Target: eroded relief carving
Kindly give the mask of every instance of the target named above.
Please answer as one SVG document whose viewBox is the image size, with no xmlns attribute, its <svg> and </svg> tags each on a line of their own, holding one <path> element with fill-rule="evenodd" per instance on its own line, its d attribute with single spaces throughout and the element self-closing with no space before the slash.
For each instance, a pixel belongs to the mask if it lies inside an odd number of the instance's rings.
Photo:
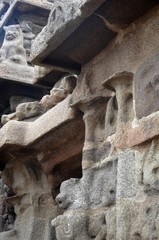
<svg viewBox="0 0 159 240">
<path fill-rule="evenodd" d="M 28 25 L 30 24 L 26 21 L 22 21 L 20 24 L 20 26 L 22 30 L 24 39 L 23 41 L 23 45 L 26 51 L 27 56 L 30 56 L 31 47 L 32 43 L 36 36 L 35 35 L 34 33 L 33 35 L 32 28 Z"/>
<path fill-rule="evenodd" d="M 0 50 L 0 62 L 6 61 L 10 61 L 14 63 L 25 65 L 27 65 L 26 56 L 26 52 L 23 46 L 23 35 L 19 25 L 9 25 L 11 26 L 4 27 L 5 33 L 5 38 L 1 49 Z"/>
<path fill-rule="evenodd" d="M 0 175 L 0 232 L 9 231 L 13 229 L 15 220 L 16 219 L 16 215 L 14 211 L 14 206 L 10 203 L 7 201 L 8 197 L 14 196 L 14 192 L 5 184 L 4 183 Z"/>
<path fill-rule="evenodd" d="M 26 51 L 23 45 L 24 41 L 23 40 L 23 34 L 21 29 L 19 25 L 10 25 L 5 27 L 4 26 L 5 32 L 5 37 L 2 46 L 0 50 L 0 66 L 1 64 L 0 71 L 1 77 L 5 79 L 8 79 L 21 82 L 30 83 L 31 83 L 34 73 L 34 67 L 33 67 L 27 63 L 27 58 Z"/>
<path fill-rule="evenodd" d="M 55 29 L 57 29 L 61 23 L 62 24 L 65 20 L 65 16 L 64 12 L 63 7 L 62 5 L 58 5 L 54 7 L 51 12 L 49 16 L 48 22 L 48 26 L 49 30 L 51 33 L 55 31 Z M 56 26 L 52 23 L 55 23 L 56 21 Z"/>
<path fill-rule="evenodd" d="M 56 236 L 58 240 L 65 240 L 63 239 L 72 240 L 89 240 L 90 238 L 86 227 L 89 219 L 88 220 L 88 216 L 84 213 L 77 213 L 76 215 L 72 213 L 72 215 L 70 212 L 70 214 L 58 216 L 56 219 L 52 220 L 52 226 L 54 226 L 56 230 Z"/>
<path fill-rule="evenodd" d="M 62 0 L 60 3 L 57 1 L 56 0 L 54 6 L 52 9 L 49 16 L 47 25 L 45 30 L 49 33 L 48 34 L 52 33 L 51 34 L 55 33 L 57 29 L 59 29 L 67 22 L 76 15 L 79 10 L 80 12 L 80 1 L 73 1 L 69 0 L 66 2 Z"/>
<path fill-rule="evenodd" d="M 95 166 L 89 169 L 83 171 L 83 177 L 80 179 L 71 179 L 66 181 L 62 183 L 60 190 L 60 194 L 56 197 L 56 200 L 61 208 L 68 209 L 75 209 L 82 208 L 87 209 L 91 207 L 105 207 L 110 205 L 114 203 L 116 194 L 116 188 L 117 160 L 112 160 L 114 161 L 109 161 L 105 163 L 104 162 L 104 166 L 100 167 Z"/>
<path fill-rule="evenodd" d="M 142 183 L 144 186 L 145 192 L 150 193 L 152 193 L 156 191 L 158 192 L 159 190 L 159 156 L 158 152 L 159 148 L 159 142 L 158 140 L 154 140 L 149 144 L 147 145 L 147 149 L 146 147 L 142 152 L 142 159 L 141 157 L 142 165 Z"/>
<path fill-rule="evenodd" d="M 140 66 L 135 74 L 134 78 L 135 90 L 135 105 L 137 118 L 141 118 L 159 110 L 159 73 L 158 69 L 159 61 L 159 56 L 158 54 L 148 59 Z"/>
<path fill-rule="evenodd" d="M 56 229 L 56 236 L 58 240 L 65 240 L 63 239 L 72 240 L 92 240 L 90 239 L 98 240 L 102 240 L 106 239 L 106 234 L 107 236 L 106 229 L 106 221 L 105 212 L 100 212 L 96 214 L 92 214 L 87 212 L 81 211 L 81 213 L 75 213 L 77 214 L 72 213 L 74 212 L 63 215 L 57 217 L 56 219 L 52 220 L 52 224 Z"/>
<path fill-rule="evenodd" d="M 43 114 L 48 110 L 55 106 L 60 102 L 64 100 L 67 97 L 72 94 L 73 91 L 76 86 L 77 77 L 75 75 L 71 75 L 63 78 L 57 82 L 53 88 L 50 92 L 50 95 L 46 95 L 39 101 L 23 97 L 19 98 L 17 98 L 17 102 L 14 107 L 11 100 L 11 104 L 10 109 L 11 113 L 9 114 L 3 114 L 1 118 L 1 120 L 2 126 L 11 120 L 23 121 L 22 120 L 30 119 L 34 120 L 36 119 L 33 118 L 41 116 Z"/>
<path fill-rule="evenodd" d="M 12 187 L 17 196 L 11 196 L 10 200 L 14 205 L 17 216 L 15 221 L 13 205 L 6 207 L 6 203 L 1 195 L 6 194 L 3 190 L 0 196 L 0 232 L 15 229 L 15 240 L 48 240 L 52 239 L 63 240 L 159 240 L 159 206 L 158 202 L 159 186 L 159 146 L 158 133 L 150 135 L 153 115 L 143 119 L 139 119 L 159 110 L 158 102 L 159 93 L 158 55 L 146 61 L 138 70 L 135 75 L 135 89 L 133 89 L 133 72 L 139 62 L 143 60 L 143 54 L 134 62 L 134 55 L 129 53 L 133 48 L 127 49 L 121 47 L 123 43 L 127 47 L 126 38 L 130 39 L 140 32 L 144 21 L 140 19 L 141 23 L 138 29 L 137 21 L 127 28 L 120 30 L 114 41 L 106 42 L 108 47 L 95 58 L 82 66 L 82 72 L 78 86 L 76 76 L 68 76 L 58 81 L 50 92 L 39 101 L 32 99 L 25 101 L 17 100 L 9 106 L 10 115 L 2 115 L 3 124 L 13 119 L 20 121 L 32 121 L 43 114 L 48 110 L 55 107 L 46 114 L 49 118 L 44 116 L 35 123 L 24 124 L 20 123 L 11 123 L 3 128 L 0 137 L 4 145 L 0 151 L 0 157 L 5 157 L 2 161 L 3 177 L 7 184 Z M 47 49 L 45 57 L 54 44 L 54 39 L 47 37 L 55 34 L 55 41 L 61 47 L 57 34 L 65 42 L 64 38 L 72 22 L 68 20 L 72 18 L 78 26 L 83 19 L 81 26 L 87 25 L 94 16 L 92 6 L 98 1 L 67 1 L 47 0 L 54 3 L 47 25 L 42 31 L 44 35 L 38 35 L 40 40 L 36 46 L 41 50 L 40 54 L 43 55 L 43 49 Z M 7 27 L 5 40 L 1 50 L 1 63 L 6 62 L 27 68 L 26 52 L 29 57 L 32 42 L 36 35 L 32 29 L 38 25 L 37 18 L 35 25 L 30 23 L 26 15 L 19 22 L 22 32 L 17 25 Z M 14 126 L 17 130 L 19 124 L 22 130 L 16 132 L 17 136 L 24 134 L 23 138 L 16 142 L 8 137 L 9 130 L 14 133 Z M 111 4 L 103 0 L 100 7 L 95 10 L 99 16 L 98 12 L 103 11 L 103 6 Z M 89 16 L 83 11 L 83 3 L 92 9 Z M 104 88 L 100 85 L 105 75 L 118 71 L 103 82 Z M 133 100 L 136 107 L 138 121 L 135 119 Z M 49 125 L 45 128 L 48 120 L 56 123 L 56 126 Z M 62 119 L 56 122 L 56 116 L 50 113 L 58 114 L 58 109 L 60 113 L 57 117 Z M 116 10 L 108 16 L 115 19 Z M 140 41 L 138 41 L 135 50 L 140 50 Z M 7 129 L 7 139 L 2 137 Z M 114 63 L 115 56 L 123 62 L 118 61 Z M 80 10 L 83 15 L 77 14 L 78 18 L 76 20 L 76 14 Z M 74 54 L 70 53 L 69 58 L 74 59 Z M 132 59 L 129 66 L 126 59 Z M 58 204 L 58 212 L 53 211 Z M 158 132 L 158 128 L 153 128 L 154 132 Z M 144 141 L 135 141 L 141 137 Z M 50 231 L 51 218 L 53 226 Z M 99 18 L 96 27 L 101 23 Z M 31 131 L 36 124 L 35 132 Z M 56 203 L 51 199 L 56 197 Z M 13 238 L 2 238 L 8 240 Z M 85 44 L 85 37 L 82 42 Z M 156 113 L 156 122 L 158 122 Z M 136 154 L 140 155 L 139 159 Z"/>
<path fill-rule="evenodd" d="M 62 101 L 68 96 L 71 94 L 76 86 L 77 77 L 73 75 L 74 76 L 69 76 L 65 77 L 56 83 L 53 88 L 50 92 L 50 95 L 48 95 L 44 96 L 41 100 L 41 104 L 47 109 L 49 109 L 53 107 L 58 104 L 58 103 Z"/>
<path fill-rule="evenodd" d="M 78 1 L 73 2 L 69 0 L 70 1 L 64 2 L 66 1 L 61 1 L 60 4 L 57 0 L 55 3 L 55 5 L 52 10 L 49 16 L 48 20 L 47 29 L 52 33 L 56 31 L 59 28 L 66 22 L 73 17 L 74 14 L 76 13 L 79 6 L 77 5 L 79 4 Z"/>
<path fill-rule="evenodd" d="M 59 216 L 52 221 L 52 225 L 56 228 L 56 235 L 58 240 L 68 239 L 71 240 L 76 239 L 76 240 L 80 239 L 87 240 L 92 239 L 101 240 L 105 239 L 107 234 L 106 217 L 106 213 L 104 207 L 110 206 L 115 203 L 116 193 L 116 188 L 117 160 L 103 162 L 100 167 L 98 165 L 91 168 L 83 171 L 83 177 L 80 179 L 71 179 L 66 181 L 62 183 L 60 190 L 60 194 L 55 198 L 61 208 L 65 209 L 65 215 Z M 93 213 L 93 209 L 97 209 L 95 210 L 99 213 Z M 103 207 L 102 211 L 99 210 Z M 83 230 L 81 234 L 81 229 Z"/>
<path fill-rule="evenodd" d="M 46 110 L 39 101 L 36 101 L 35 99 L 19 96 L 14 96 L 10 98 L 10 109 L 11 113 L 9 114 L 3 114 L 1 118 L 1 122 L 3 126 L 4 125 L 11 120 L 15 120 L 20 121 L 28 119 L 32 119 L 35 120 L 34 118 L 38 117 L 45 113 L 46 111 Z"/>
<path fill-rule="evenodd" d="M 12 230 L 14 234 L 15 239 L 32 239 L 34 234 L 35 239 L 51 239 L 50 234 L 50 227 L 48 223 L 52 216 L 57 216 L 58 211 L 51 197 L 51 194 L 48 187 L 46 178 L 43 173 L 41 167 L 37 161 L 33 156 L 33 151 L 30 158 L 24 156 L 13 160 L 9 160 L 4 169 L 2 175 L 3 180 L 7 183 L 7 185 L 11 186 L 14 191 L 16 195 L 12 196 L 7 200 L 14 205 L 16 215 L 16 220 L 14 224 L 14 229 Z M 10 230 L 12 220 L 11 214 L 12 210 L 10 207 L 6 223 L 9 231 Z M 13 239 L 8 235 L 6 235 L 7 239 Z M 39 215 L 40 211 L 44 213 Z M 20 159 L 24 159 L 23 163 Z M 25 229 L 27 225 L 27 230 Z"/>
</svg>

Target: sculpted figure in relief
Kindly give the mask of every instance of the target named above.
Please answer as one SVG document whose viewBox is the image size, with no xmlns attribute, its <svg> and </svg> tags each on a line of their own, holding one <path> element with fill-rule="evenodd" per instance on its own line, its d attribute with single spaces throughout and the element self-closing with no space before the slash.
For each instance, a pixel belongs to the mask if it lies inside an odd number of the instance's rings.
<svg viewBox="0 0 159 240">
<path fill-rule="evenodd" d="M 23 35 L 19 25 L 12 25 L 4 27 L 5 32 L 5 36 L 3 44 L 1 49 L 0 50 L 0 62 L 5 61 L 3 60 L 8 60 L 12 62 L 20 64 L 27 65 L 26 56 L 26 52 L 23 46 Z"/>
<path fill-rule="evenodd" d="M 71 94 L 76 86 L 76 80 L 77 80 L 76 76 L 72 75 L 74 76 L 68 76 L 63 78 L 59 81 L 58 81 L 50 92 L 50 95 L 48 95 L 44 96 L 41 100 L 41 104 L 47 109 L 50 109 L 56 105 L 60 102 L 64 100 L 65 98 Z"/>
<path fill-rule="evenodd" d="M 30 26 L 29 27 L 29 22 L 25 21 L 22 21 L 22 23 L 20 25 L 21 28 L 23 33 L 24 39 L 23 45 L 25 49 L 28 56 L 30 55 L 31 48 L 32 42 L 35 37 L 35 34 L 32 33 L 32 30 Z"/>
<path fill-rule="evenodd" d="M 100 166 L 96 165 L 92 168 L 83 171 L 83 176 L 81 179 L 77 179 L 73 178 L 63 182 L 60 188 L 60 192 L 56 198 L 56 202 L 58 203 L 59 207 L 65 209 L 64 214 L 52 220 L 52 225 L 55 227 L 57 240 L 92 240 L 90 239 L 98 240 L 102 240 L 106 239 L 107 234 L 106 213 L 104 209 L 109 206 L 115 204 L 116 194 L 116 185 L 117 165 L 117 161 L 116 157 L 103 162 Z"/>
</svg>

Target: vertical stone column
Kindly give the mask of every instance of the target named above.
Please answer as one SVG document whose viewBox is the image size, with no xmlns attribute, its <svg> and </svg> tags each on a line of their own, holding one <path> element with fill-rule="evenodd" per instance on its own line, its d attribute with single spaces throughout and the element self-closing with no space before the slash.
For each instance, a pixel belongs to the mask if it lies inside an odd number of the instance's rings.
<svg viewBox="0 0 159 240">
<path fill-rule="evenodd" d="M 117 126 L 117 130 L 119 129 L 122 124 L 124 124 L 124 125 L 133 120 L 133 73 L 129 72 L 123 72 L 120 72 L 113 75 L 109 78 L 105 80 L 102 84 L 108 89 L 114 91 L 116 96 L 118 107 Z"/>
<path fill-rule="evenodd" d="M 129 131 L 132 127 L 132 122 L 134 117 L 133 100 L 133 73 L 129 72 L 122 71 L 115 74 L 103 82 L 103 85 L 108 89 L 114 91 L 117 104 L 116 123 L 116 131 L 114 131 L 115 134 L 113 140 L 114 149 L 117 151 L 118 165 L 117 172 L 116 207 L 116 235 L 115 239 L 121 239 L 125 240 L 129 239 L 127 226 L 127 222 L 124 223 L 125 219 L 123 221 L 124 211 L 124 202 L 126 201 L 128 202 L 135 197 L 137 192 L 136 179 L 136 166 L 135 149 L 126 149 L 125 143 L 129 141 Z M 123 133 L 125 134 L 123 138 Z"/>
<path fill-rule="evenodd" d="M 82 162 L 83 166 L 83 169 L 88 168 L 95 163 L 99 161 L 109 155 L 109 152 L 110 146 L 108 142 L 105 142 L 105 116 L 106 112 L 107 104 L 109 97 L 102 97 L 99 96 L 94 98 L 83 101 L 83 103 L 79 105 L 79 109 L 83 112 L 83 119 L 85 123 L 85 139 L 83 151 L 83 158 Z"/>
<path fill-rule="evenodd" d="M 51 194 L 51 190 L 49 188 L 46 177 L 42 171 L 41 167 L 36 158 L 36 154 L 27 150 L 20 153 L 20 149 L 16 154 L 8 154 L 8 158 L 6 163 L 5 168 L 2 173 L 2 177 L 4 181 L 8 186 L 12 188 L 15 194 L 14 196 L 8 198 L 7 201 L 13 204 L 16 215 L 16 219 L 15 221 L 13 230 L 6 232 L 0 234 L 0 238 L 9 240 L 10 239 L 23 239 L 28 240 L 37 239 L 41 240 L 45 239 L 49 239 L 51 240 L 54 235 L 54 232 L 50 225 L 50 222 L 52 218 L 58 215 L 58 209 L 55 203 L 52 198 Z"/>
<path fill-rule="evenodd" d="M 109 97 L 98 96 L 93 98 L 84 100 L 79 102 L 74 106 L 83 112 L 83 119 L 85 123 L 85 141 L 83 151 L 82 165 L 83 171 L 83 175 L 81 179 L 73 178 L 63 182 L 60 189 L 60 193 L 56 198 L 59 207 L 65 209 L 64 213 L 51 221 L 56 230 L 56 236 L 58 240 L 62 240 L 66 239 L 71 240 L 88 240 L 92 239 L 101 240 L 106 238 L 110 240 L 114 238 L 115 220 L 115 210 L 114 206 L 115 202 L 116 191 L 117 157 L 108 157 L 109 153 L 109 147 L 105 141 L 105 117 L 107 104 Z M 108 211 L 107 210 L 107 206 L 111 206 Z M 111 224 L 113 224 L 113 229 L 111 228 Z M 110 218 L 111 213 L 112 217 Z"/>
</svg>

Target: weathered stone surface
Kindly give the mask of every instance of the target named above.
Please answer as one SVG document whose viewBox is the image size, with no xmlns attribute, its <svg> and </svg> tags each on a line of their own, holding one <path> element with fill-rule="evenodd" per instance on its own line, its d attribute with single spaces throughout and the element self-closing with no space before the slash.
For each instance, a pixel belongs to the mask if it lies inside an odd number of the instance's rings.
<svg viewBox="0 0 159 240">
<path fill-rule="evenodd" d="M 157 140 L 152 140 L 151 142 L 142 146 L 141 146 L 140 150 L 141 154 L 139 158 L 140 160 L 141 168 L 140 173 L 141 177 L 140 184 L 142 184 L 144 187 L 144 191 L 148 194 L 153 194 L 158 193 L 159 189 L 158 185 L 159 179 L 158 170 L 159 166 L 158 153 L 159 145 L 159 141 Z"/>
<path fill-rule="evenodd" d="M 94 166 L 94 168 L 91 168 L 83 171 L 83 177 L 80 179 L 71 179 L 62 183 L 60 190 L 60 194 L 56 197 L 56 200 L 61 208 L 68 209 L 77 209 L 82 208 L 87 209 L 92 207 L 94 208 L 101 207 L 105 207 L 114 204 L 116 195 L 116 185 L 117 165 L 117 161 L 107 161 L 109 162 L 105 162 L 105 166 L 99 167 Z"/>
<path fill-rule="evenodd" d="M 122 200 L 118 202 L 117 207 L 117 232 L 116 239 L 121 239 L 128 240 L 126 239 L 134 240 L 138 239 L 142 240 L 149 239 L 158 239 L 159 228 L 158 219 L 158 196 L 154 197 L 150 197 L 142 200 L 137 201 L 133 200 Z"/>
<path fill-rule="evenodd" d="M 91 163 L 97 162 L 103 159 L 109 155 L 110 147 L 110 143 L 105 141 L 106 140 L 105 127 L 105 116 L 106 112 L 107 104 L 109 97 L 99 96 L 95 96 L 91 98 L 82 99 L 70 105 L 74 109 L 80 110 L 83 114 L 83 119 L 85 123 L 85 139 L 83 151 L 83 168 L 87 168 L 87 164 L 84 164 L 84 162 L 88 162 L 88 166 L 89 168 Z M 72 97 L 71 101 L 73 102 L 74 100 Z"/>
<path fill-rule="evenodd" d="M 11 99 L 12 104 L 11 102 L 10 108 L 14 110 L 16 112 L 6 115 L 2 115 L 1 120 L 2 126 L 11 120 L 15 120 L 20 121 L 28 119 L 28 121 L 33 121 L 37 119 L 35 117 L 39 116 L 45 113 L 46 111 L 46 110 L 39 101 L 36 101 L 32 102 L 32 99 L 28 98 L 21 97 L 19 98 L 13 98 L 13 102 Z M 30 100 L 29 102 L 26 100 Z"/>
<path fill-rule="evenodd" d="M 37 116 L 41 115 L 45 112 L 45 108 L 43 108 L 43 106 L 37 101 L 34 102 L 24 103 L 19 104 L 16 109 L 16 115 L 19 121 L 20 120 L 26 119 L 28 118 Z"/>
<path fill-rule="evenodd" d="M 11 113 L 13 114 L 3 115 L 2 114 L 1 121 L 2 125 L 4 125 L 11 120 L 18 120 L 17 115 L 16 117 L 16 113 Z"/>
<path fill-rule="evenodd" d="M 135 159 L 135 152 L 134 150 L 126 149 L 128 150 L 119 151 L 118 154 L 118 164 L 117 183 L 117 199 L 126 198 L 130 198 L 135 197 L 136 193 L 137 193 L 136 176 L 135 168 L 136 164 Z"/>
<path fill-rule="evenodd" d="M 135 87 L 135 105 L 137 118 L 141 118 L 155 112 L 159 110 L 158 104 L 159 102 L 158 98 L 159 94 L 159 85 L 158 87 L 159 81 L 159 77 L 158 66 L 159 60 L 159 56 L 158 54 L 148 59 L 139 67 L 134 77 Z"/>
<path fill-rule="evenodd" d="M 52 225 L 55 227 L 57 240 L 62 240 L 66 239 L 71 240 L 75 239 L 77 240 L 81 239 L 84 240 L 88 240 L 93 239 L 100 240 L 109 239 L 107 240 L 115 239 L 116 235 L 114 229 L 115 231 L 115 209 L 111 208 L 113 209 L 105 210 L 97 209 L 94 211 L 83 211 L 83 210 L 79 212 L 73 211 L 66 212 L 64 215 L 61 215 L 56 218 L 52 220 Z"/>
<path fill-rule="evenodd" d="M 60 102 L 64 100 L 65 98 L 71 94 L 76 86 L 76 80 L 77 80 L 76 76 L 68 76 L 62 79 L 54 85 L 53 89 L 50 91 L 50 95 L 47 95 L 42 98 L 41 101 L 42 106 L 43 106 L 47 109 L 49 109 L 55 106 L 56 105 Z"/>
<path fill-rule="evenodd" d="M 116 148 L 123 148 L 128 147 L 128 148 L 136 146 L 141 144 L 147 141 L 152 140 L 155 136 L 155 138 L 158 137 L 158 115 L 159 115 L 157 111 L 156 113 L 143 118 L 139 121 L 137 123 L 135 127 L 127 127 L 124 123 L 120 128 L 116 134 L 116 138 L 114 142 L 116 142 L 114 144 Z"/>
<path fill-rule="evenodd" d="M 2 176 L 4 181 L 7 185 L 11 186 L 14 191 L 16 195 L 8 198 L 8 201 L 13 204 L 15 209 L 16 215 L 16 220 L 14 225 L 15 235 L 15 239 L 26 239 L 30 240 L 36 237 L 41 240 L 45 238 L 50 239 L 52 238 L 53 232 L 48 223 L 50 222 L 52 218 L 58 216 L 58 210 L 53 200 L 52 200 L 50 191 L 47 182 L 46 178 L 43 173 L 40 165 L 33 154 L 27 155 L 26 159 L 24 153 L 17 152 L 16 158 L 12 159 L 8 157 L 8 161 L 3 172 Z M 23 158 L 23 161 L 20 160 Z"/>
<path fill-rule="evenodd" d="M 53 220 L 52 219 L 52 224 L 55 228 L 56 230 L 56 234 L 57 240 L 65 240 L 63 239 L 72 240 L 88 240 L 90 239 L 87 228 L 86 228 L 88 220 L 88 215 L 87 217 L 86 213 L 79 213 L 75 214 L 73 213 L 69 213 L 71 214 L 61 215 L 59 216 Z"/>
<path fill-rule="evenodd" d="M 105 123 L 105 127 L 106 137 L 110 136 L 114 134 L 115 134 L 117 125 L 118 108 L 116 97 L 115 95 L 114 97 L 110 97 L 112 98 L 108 101 L 106 113 Z"/>
<path fill-rule="evenodd" d="M 133 73 L 129 72 L 123 72 L 120 72 L 113 75 L 102 83 L 104 86 L 110 90 L 114 91 L 116 95 L 116 99 L 118 106 L 117 124 L 117 128 L 120 128 L 120 124 L 123 122 L 126 124 L 132 121 L 133 119 L 133 95 L 132 91 L 133 91 L 132 87 L 133 83 Z"/>
<path fill-rule="evenodd" d="M 27 56 L 30 56 L 31 44 L 32 46 L 33 41 L 35 38 L 36 37 L 35 34 L 32 33 L 32 28 L 29 26 L 27 21 L 22 21 L 20 25 L 21 28 L 23 33 L 23 45 L 26 51 Z"/>
<path fill-rule="evenodd" d="M 148 56 L 152 57 L 159 51 L 158 38 L 158 6 L 151 12 L 146 13 L 144 17 L 140 16 L 153 5 L 158 4 L 157 0 L 125 1 L 110 0 L 104 1 L 86 0 L 82 1 L 70 1 L 58 3 L 55 0 L 47 25 L 38 36 L 34 43 L 33 59 L 39 63 L 52 65 L 49 70 L 56 64 L 64 66 L 56 68 L 63 73 L 70 72 L 75 69 L 79 71 L 82 63 L 82 70 L 77 79 L 77 83 L 63 80 L 56 82 L 58 77 L 52 81 L 51 87 L 55 86 L 48 95 L 39 102 L 23 103 L 16 107 L 16 112 L 20 106 L 19 117 L 21 121 L 38 114 L 39 108 L 34 109 L 34 105 L 43 106 L 49 110 L 33 122 L 27 122 L 10 121 L 0 131 L 0 167 L 4 181 L 13 189 L 16 194 L 7 200 L 14 205 L 17 217 L 14 225 L 7 222 L 9 231 L 13 226 L 13 230 L 0 234 L 0 239 L 9 240 L 55 239 L 60 240 L 105 240 L 150 240 L 159 238 L 158 215 L 158 199 L 159 189 L 158 162 L 159 114 L 156 109 L 140 118 L 137 113 L 136 92 L 141 90 L 136 88 L 138 73 L 135 74 L 135 87 L 133 83 L 134 74 L 140 66 Z M 88 63 L 87 52 L 91 49 L 90 38 L 94 39 L 94 29 L 103 40 L 108 47 Z M 156 63 L 154 71 L 150 63 L 150 69 L 146 68 L 144 86 L 149 79 L 147 75 L 156 74 L 151 80 L 151 87 L 158 91 Z M 5 104 L 1 107 L 7 115 L 8 98 L 13 95 L 18 95 L 15 89 L 9 97 L 4 98 Z M 26 14 L 20 19 L 20 23 L 29 23 Z M 93 51 L 102 48 L 100 40 L 97 48 L 91 50 Z M 11 63 L 13 68 L 21 64 Z M 26 94 L 19 95 L 29 95 L 30 91 L 26 89 Z M 49 226 L 52 218 L 53 227 Z M 17 3 L 17 7 L 25 5 Z M 52 200 L 56 198 L 58 205 Z M 74 49 L 74 39 L 79 39 L 75 43 Z M 73 69 L 69 70 L 73 62 Z M 26 47 L 31 45 L 28 41 Z M 83 56 L 87 61 L 83 62 Z M 61 212 L 58 207 L 63 208 Z M 45 81 L 45 86 L 49 83 Z M 100 25 L 105 31 L 101 30 Z M 98 7 L 103 3 L 102 7 Z"/>
<path fill-rule="evenodd" d="M 0 147 L 4 146 L 6 144 L 25 146 L 26 146 L 31 143 L 32 143 L 43 136 L 47 133 L 51 132 L 54 128 L 54 130 L 59 126 L 74 119 L 74 114 L 70 109 L 69 107 L 70 97 L 67 98 L 52 109 L 50 110 L 34 122 L 32 123 L 26 123 L 14 121 L 8 123 L 1 129 L 0 133 L 1 137 L 0 138 L 1 142 L 0 143 Z"/>
<path fill-rule="evenodd" d="M 16 218 L 16 215 L 14 211 L 14 206 L 6 200 L 10 197 L 14 195 L 14 193 L 11 189 L 11 188 L 4 184 L 3 180 L 2 179 L 0 175 L 0 177 L 0 211 L 0 235 L 3 232 L 7 231 L 11 231 L 14 227 L 14 223 Z"/>
<path fill-rule="evenodd" d="M 11 25 L 6 27 L 5 28 L 5 36 L 3 44 L 0 50 L 0 72 L 1 78 L 14 80 L 15 81 L 19 81 L 32 83 L 33 75 L 34 72 L 33 67 L 28 66 L 27 63 L 26 52 L 23 46 L 23 36 L 22 31 L 19 25 Z"/>
<path fill-rule="evenodd" d="M 45 27 L 39 35 L 34 42 L 32 46 L 31 57 L 32 61 L 34 58 L 34 62 L 38 57 L 43 58 L 43 52 L 45 49 L 45 55 L 50 51 L 50 47 L 48 46 L 47 48 L 47 44 L 52 38 L 52 46 L 54 46 L 54 49 L 60 45 L 63 41 L 66 38 L 83 22 L 85 18 L 92 14 L 104 1 L 105 0 L 101 0 L 97 2 L 93 0 L 93 1 L 88 0 L 80 1 L 70 1 L 70 0 L 66 2 L 62 1 L 60 5 L 54 6 L 51 12 L 49 17 L 47 26 Z M 55 40 L 58 39 L 58 41 Z"/>
<path fill-rule="evenodd" d="M 22 32 L 19 25 L 11 25 L 9 26 L 4 28 L 5 32 L 5 38 L 2 47 L 0 51 L 0 62 L 2 62 L 6 60 L 14 62 L 18 64 L 28 65 L 27 64 L 26 57 L 26 53 L 24 48 L 23 47 L 23 37 Z"/>
<path fill-rule="evenodd" d="M 11 113 L 12 112 L 16 111 L 16 108 L 20 103 L 31 102 L 35 101 L 35 99 L 24 96 L 11 96 L 9 100 L 10 106 Z"/>
<path fill-rule="evenodd" d="M 31 66 L 26 66 L 15 63 L 9 62 L 3 61 L 5 62 L 0 63 L 0 72 L 1 78 L 6 79 L 8 79 L 14 81 L 19 81 L 19 82 L 32 84 L 33 75 L 34 73 L 34 68 Z"/>
</svg>

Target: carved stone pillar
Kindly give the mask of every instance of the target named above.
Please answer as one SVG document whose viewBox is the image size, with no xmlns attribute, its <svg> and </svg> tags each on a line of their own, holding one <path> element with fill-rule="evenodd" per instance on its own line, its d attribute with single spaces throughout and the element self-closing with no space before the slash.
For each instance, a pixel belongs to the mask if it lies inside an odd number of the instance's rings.
<svg viewBox="0 0 159 240">
<path fill-rule="evenodd" d="M 82 165 L 83 169 L 88 168 L 96 162 L 100 161 L 101 159 L 106 157 L 109 153 L 110 146 L 108 142 L 105 142 L 105 116 L 107 104 L 109 97 L 99 96 L 97 96 L 92 98 L 81 101 L 71 106 L 77 108 L 82 112 L 83 112 L 83 118 L 85 125 L 85 139 L 83 151 L 83 156 Z"/>
<path fill-rule="evenodd" d="M 50 226 L 50 222 L 52 218 L 58 215 L 58 209 L 56 205 L 52 199 L 51 192 L 48 186 L 46 177 L 42 171 L 41 167 L 36 158 L 36 154 L 32 152 L 23 150 L 21 152 L 20 150 L 16 152 L 8 151 L 7 157 L 5 154 L 6 163 L 5 167 L 2 173 L 2 177 L 4 181 L 8 186 L 12 188 L 15 194 L 14 196 L 8 198 L 7 201 L 14 205 L 14 210 L 16 214 L 16 218 L 13 230 L 6 232 L 0 234 L 0 238 L 5 239 L 21 239 L 32 240 L 33 238 L 40 239 L 51 239 L 54 234 L 53 230 Z"/>
<path fill-rule="evenodd" d="M 115 113 L 116 127 L 115 125 L 116 130 L 113 133 L 117 132 L 116 133 L 114 141 L 114 146 L 115 148 L 119 148 L 124 145 L 127 140 L 128 142 L 128 138 L 127 134 L 129 134 L 129 130 L 132 126 L 132 122 L 134 118 L 133 97 L 133 73 L 129 72 L 122 71 L 117 73 L 113 75 L 102 83 L 106 88 L 115 92 L 115 94 L 117 105 L 117 113 Z M 126 135 L 123 135 L 123 131 L 124 133 Z"/>
<path fill-rule="evenodd" d="M 56 200 L 60 208 L 65 210 L 64 214 L 52 220 L 52 224 L 56 230 L 56 236 L 58 240 L 62 240 L 66 239 L 71 240 L 88 240 L 92 239 L 101 240 L 106 239 L 109 228 L 110 220 L 108 217 L 107 207 L 111 205 L 110 212 L 114 210 L 113 206 L 115 203 L 116 189 L 117 157 L 109 157 L 108 159 L 110 145 L 105 140 L 105 116 L 107 104 L 109 97 L 98 96 L 90 99 L 81 101 L 76 104 L 72 105 L 72 107 L 76 108 L 83 112 L 83 119 L 85 123 L 85 139 L 83 151 L 82 165 L 83 175 L 81 179 L 77 178 L 73 178 L 63 182 L 61 185 L 59 195 L 57 195 Z M 113 221 L 115 222 L 115 216 Z"/>
<path fill-rule="evenodd" d="M 106 88 L 115 92 L 118 106 L 117 129 L 118 128 L 119 128 L 122 123 L 126 124 L 131 121 L 133 120 L 133 91 L 132 87 L 133 79 L 133 73 L 122 71 L 124 72 L 120 72 L 113 75 L 109 78 L 103 82 L 103 84 Z"/>
</svg>

